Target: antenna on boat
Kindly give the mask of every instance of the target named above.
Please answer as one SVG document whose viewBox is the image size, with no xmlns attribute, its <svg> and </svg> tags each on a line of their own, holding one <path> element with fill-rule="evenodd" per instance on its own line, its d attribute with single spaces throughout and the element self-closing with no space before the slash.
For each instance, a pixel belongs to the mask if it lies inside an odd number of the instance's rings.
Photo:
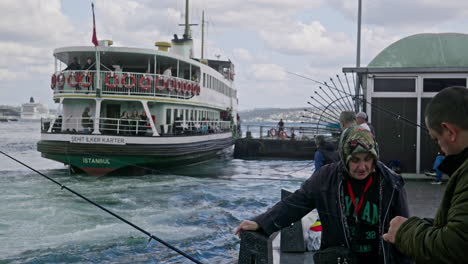
<svg viewBox="0 0 468 264">
<path fill-rule="evenodd" d="M 189 17 L 189 0 L 186 0 L 185 20 L 185 24 L 184 37 L 191 38 L 190 32 Z"/>
<path fill-rule="evenodd" d="M 202 12 L 202 28 L 201 35 L 202 33 L 201 40 L 201 55 L 200 60 L 201 62 L 204 58 L 204 30 L 205 24 L 204 9 Z"/>
</svg>

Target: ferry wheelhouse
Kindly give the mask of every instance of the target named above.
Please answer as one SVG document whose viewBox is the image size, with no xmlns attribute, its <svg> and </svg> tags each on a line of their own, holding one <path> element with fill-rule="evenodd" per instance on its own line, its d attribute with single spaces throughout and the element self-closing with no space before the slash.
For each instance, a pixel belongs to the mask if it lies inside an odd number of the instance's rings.
<svg viewBox="0 0 468 264">
<path fill-rule="evenodd" d="M 42 128 L 41 139 L 38 143 L 38 149 L 44 157 L 70 165 L 71 169 L 99 176 L 123 170 L 127 173 L 149 168 L 158 169 L 163 167 L 193 163 L 212 158 L 233 144 L 239 126 L 237 117 L 237 92 L 234 86 L 234 66 L 230 61 L 197 59 L 192 57 L 193 51 L 193 42 L 186 22 L 185 34 L 179 39 L 176 34 L 171 42 L 156 42 L 157 49 L 148 49 L 112 46 L 112 41 L 100 41 L 99 46 L 83 46 L 58 48 L 54 51 L 55 63 L 55 71 L 51 78 L 51 86 L 55 102 L 60 104 L 61 114 L 56 119 L 42 120 Z M 74 61 L 82 65 L 90 58 L 94 61 L 88 69 L 74 69 L 60 70 L 61 63 L 69 65 Z"/>
</svg>

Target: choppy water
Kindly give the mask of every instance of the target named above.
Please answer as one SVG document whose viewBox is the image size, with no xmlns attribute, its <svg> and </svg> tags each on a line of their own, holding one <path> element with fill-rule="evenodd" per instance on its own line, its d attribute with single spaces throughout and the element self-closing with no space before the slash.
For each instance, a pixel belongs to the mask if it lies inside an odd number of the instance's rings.
<svg viewBox="0 0 468 264">
<path fill-rule="evenodd" d="M 69 175 L 68 170 L 63 164 L 41 158 L 36 149 L 36 143 L 40 137 L 39 123 L 0 123 L 0 150 L 21 160 L 67 186 L 95 201 L 160 238 L 170 243 L 204 263 L 236 263 L 239 249 L 239 239 L 233 235 L 233 230 L 241 220 L 251 218 L 278 201 L 282 187 L 293 191 L 309 176 L 313 166 L 311 161 L 240 160 L 232 158 L 228 155 L 205 163 L 168 171 L 157 175 L 108 177 L 100 178 L 82 175 Z M 6 158 L 0 154 L 0 263 L 192 263 L 183 257 L 154 241 L 149 243 L 146 236 L 126 224 L 67 192 L 51 182 Z M 291 181 L 268 180 L 268 178 L 295 180 Z"/>
</svg>

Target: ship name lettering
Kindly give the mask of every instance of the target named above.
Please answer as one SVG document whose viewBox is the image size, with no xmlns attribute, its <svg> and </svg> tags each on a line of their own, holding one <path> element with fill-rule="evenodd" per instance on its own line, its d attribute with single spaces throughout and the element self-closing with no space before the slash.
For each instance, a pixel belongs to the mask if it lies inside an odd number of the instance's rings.
<svg viewBox="0 0 468 264">
<path fill-rule="evenodd" d="M 110 164 L 110 160 L 105 158 L 83 158 L 83 163 L 88 164 L 105 164 L 109 165 Z"/>
</svg>

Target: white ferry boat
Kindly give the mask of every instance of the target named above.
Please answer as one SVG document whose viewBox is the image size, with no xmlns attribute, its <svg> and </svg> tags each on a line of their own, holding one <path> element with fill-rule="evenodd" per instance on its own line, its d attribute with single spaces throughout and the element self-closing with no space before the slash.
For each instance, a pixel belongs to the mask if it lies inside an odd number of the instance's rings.
<svg viewBox="0 0 468 264">
<path fill-rule="evenodd" d="M 21 117 L 20 115 L 21 120 L 26 121 L 38 121 L 42 119 L 43 118 L 48 118 L 49 116 L 49 110 L 47 106 L 43 104 L 35 102 L 33 97 L 31 97 L 29 103 L 22 104 L 21 107 Z"/>
<path fill-rule="evenodd" d="M 99 176 L 111 173 L 131 173 L 149 168 L 158 169 L 163 167 L 193 163 L 212 158 L 232 145 L 238 131 L 237 104 L 237 92 L 234 86 L 234 66 L 230 61 L 197 59 L 193 57 L 193 45 L 188 20 L 188 9 L 186 9 L 185 33 L 181 39 L 175 35 L 171 42 L 156 42 L 157 49 L 149 49 L 112 46 L 112 40 L 100 41 L 98 46 L 86 46 L 64 47 L 54 50 L 56 68 L 51 78 L 51 87 L 54 93 L 54 101 L 60 104 L 62 111 L 58 118 L 42 121 L 42 132 L 38 147 L 43 157 L 68 164 L 73 170 Z M 59 70 L 60 63 L 68 64 L 67 70 Z M 90 57 L 92 62 L 81 67 Z"/>
</svg>

